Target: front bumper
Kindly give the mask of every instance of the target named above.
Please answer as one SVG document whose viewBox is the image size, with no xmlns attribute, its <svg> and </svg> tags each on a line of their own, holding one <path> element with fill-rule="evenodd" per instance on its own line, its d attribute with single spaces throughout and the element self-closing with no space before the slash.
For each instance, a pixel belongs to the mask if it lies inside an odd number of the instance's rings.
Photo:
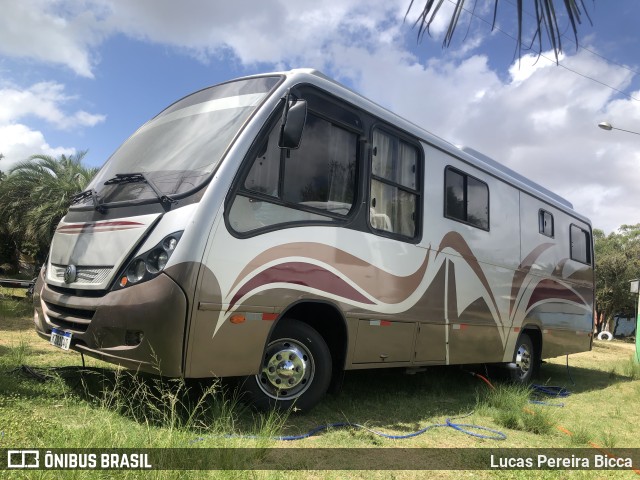
<svg viewBox="0 0 640 480">
<path fill-rule="evenodd" d="M 49 339 L 53 328 L 73 332 L 71 349 L 128 368 L 171 377 L 183 376 L 184 341 L 187 310 L 187 300 L 181 288 L 164 273 L 152 280 L 119 291 L 97 293 L 77 290 L 66 290 L 47 285 L 41 275 L 38 279 L 34 293 L 35 314 L 34 319 L 36 331 L 42 338 Z"/>
</svg>

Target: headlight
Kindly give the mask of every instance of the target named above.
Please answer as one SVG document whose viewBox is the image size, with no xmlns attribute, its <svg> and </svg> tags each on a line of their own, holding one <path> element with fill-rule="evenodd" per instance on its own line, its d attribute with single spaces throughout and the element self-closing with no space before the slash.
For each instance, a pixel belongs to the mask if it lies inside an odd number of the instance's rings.
<svg viewBox="0 0 640 480">
<path fill-rule="evenodd" d="M 154 274 L 159 272 L 164 269 L 168 260 L 169 256 L 168 252 L 160 248 L 155 248 L 148 256 L 146 262 L 146 269 L 149 273 Z"/>
<path fill-rule="evenodd" d="M 179 239 L 174 236 L 169 236 L 163 241 L 163 245 L 166 251 L 171 252 L 176 248 Z"/>
<path fill-rule="evenodd" d="M 127 270 L 127 274 L 126 277 L 130 283 L 134 283 L 138 282 L 144 278 L 145 270 L 145 263 L 142 259 L 138 259 L 131 264 Z"/>
<path fill-rule="evenodd" d="M 164 238 L 159 244 L 149 251 L 137 256 L 131 260 L 120 276 L 116 288 L 124 288 L 128 286 L 150 280 L 159 274 L 166 266 L 168 261 L 176 247 L 183 232 L 179 231 L 171 234 Z"/>
</svg>

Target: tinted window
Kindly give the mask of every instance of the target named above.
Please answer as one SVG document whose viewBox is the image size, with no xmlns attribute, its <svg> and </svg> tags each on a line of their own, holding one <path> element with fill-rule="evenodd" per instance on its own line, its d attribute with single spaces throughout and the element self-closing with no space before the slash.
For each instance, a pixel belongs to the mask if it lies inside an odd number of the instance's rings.
<svg viewBox="0 0 640 480">
<path fill-rule="evenodd" d="M 552 237 L 554 236 L 554 220 L 552 214 L 544 210 L 539 210 L 539 232 L 547 236 Z"/>
<path fill-rule="evenodd" d="M 277 147 L 280 128 L 279 121 L 263 140 L 242 183 L 241 194 L 235 197 L 229 216 L 230 225 L 239 233 L 279 224 L 294 222 L 333 222 L 335 218 L 348 215 L 353 205 L 356 185 L 357 134 L 338 126 L 327 120 L 309 112 L 307 118 L 300 148 L 295 150 L 284 150 Z"/>
<path fill-rule="evenodd" d="M 587 264 L 591 264 L 591 247 L 590 234 L 586 231 L 572 224 L 570 228 L 571 254 L 571 259 Z"/>
<path fill-rule="evenodd" d="M 445 217 L 460 221 L 485 230 L 489 230 L 489 192 L 487 184 L 475 178 L 457 170 L 448 167 L 445 171 Z"/>
<path fill-rule="evenodd" d="M 279 194 L 279 184 L 281 157 L 281 151 L 277 146 L 279 134 L 279 129 L 275 128 L 271 133 L 263 142 L 248 174 L 244 182 L 244 187 L 251 191 L 277 197 Z"/>
<path fill-rule="evenodd" d="M 302 143 L 299 149 L 290 151 L 284 160 L 284 180 L 281 194 L 283 199 L 288 202 L 302 204 L 316 208 L 325 209 L 340 203 L 347 214 L 354 200 L 356 151 L 357 135 L 309 113 L 306 123 Z"/>
</svg>

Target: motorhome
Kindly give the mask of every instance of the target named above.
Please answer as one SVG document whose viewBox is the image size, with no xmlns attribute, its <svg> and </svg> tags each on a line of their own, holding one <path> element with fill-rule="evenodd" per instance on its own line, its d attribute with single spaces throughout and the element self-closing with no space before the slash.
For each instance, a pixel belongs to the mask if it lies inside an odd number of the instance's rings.
<svg viewBox="0 0 640 480">
<path fill-rule="evenodd" d="M 591 224 L 568 201 L 472 149 L 454 146 L 394 114 L 314 70 L 302 70 L 251 76 L 203 89 L 176 102 L 138 129 L 107 161 L 85 191 L 76 196 L 55 232 L 48 259 L 39 276 L 34 294 L 36 331 L 53 344 L 130 368 L 176 378 L 243 377 L 247 397 L 259 408 L 312 408 L 347 370 L 471 364 L 505 364 L 514 380 L 528 382 L 544 358 L 590 350 L 593 330 L 594 266 Z"/>
</svg>

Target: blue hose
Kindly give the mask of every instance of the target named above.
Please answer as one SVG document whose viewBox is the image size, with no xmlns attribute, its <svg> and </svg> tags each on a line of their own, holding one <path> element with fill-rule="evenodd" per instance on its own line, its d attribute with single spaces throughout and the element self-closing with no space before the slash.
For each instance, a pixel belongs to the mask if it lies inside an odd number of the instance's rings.
<svg viewBox="0 0 640 480">
<path fill-rule="evenodd" d="M 435 424 L 429 425 L 415 432 L 402 435 L 396 435 L 388 434 L 374 430 L 361 424 L 345 422 L 326 424 L 315 427 L 304 434 L 272 437 L 273 440 L 284 441 L 295 441 L 305 439 L 330 428 L 349 428 L 362 429 L 380 437 L 397 440 L 410 438 L 418 436 L 434 428 L 449 427 L 463 433 L 477 438 L 493 440 L 506 440 L 507 436 L 502 432 L 485 427 L 469 424 L 456 424 L 448 417 L 444 424 Z M 225 435 L 224 438 L 257 438 L 257 436 L 251 435 Z M 487 434 L 476 433 L 471 430 L 478 430 L 491 433 Z M 204 437 L 199 437 L 191 442 L 192 443 L 204 440 Z M 455 418 L 464 418 L 472 414 L 471 413 L 460 417 Z"/>
<path fill-rule="evenodd" d="M 556 386 L 540 385 L 531 385 L 533 394 L 539 397 L 542 396 L 558 398 L 565 398 L 572 394 L 570 391 L 563 387 Z M 535 404 L 546 406 L 560 407 L 564 407 L 564 403 L 550 403 L 546 401 L 539 400 L 530 400 L 530 403 Z"/>
<path fill-rule="evenodd" d="M 572 393 L 564 387 L 555 386 L 539 385 L 532 385 L 533 393 L 540 395 L 545 395 L 549 397 L 563 398 L 568 397 Z"/>
</svg>

